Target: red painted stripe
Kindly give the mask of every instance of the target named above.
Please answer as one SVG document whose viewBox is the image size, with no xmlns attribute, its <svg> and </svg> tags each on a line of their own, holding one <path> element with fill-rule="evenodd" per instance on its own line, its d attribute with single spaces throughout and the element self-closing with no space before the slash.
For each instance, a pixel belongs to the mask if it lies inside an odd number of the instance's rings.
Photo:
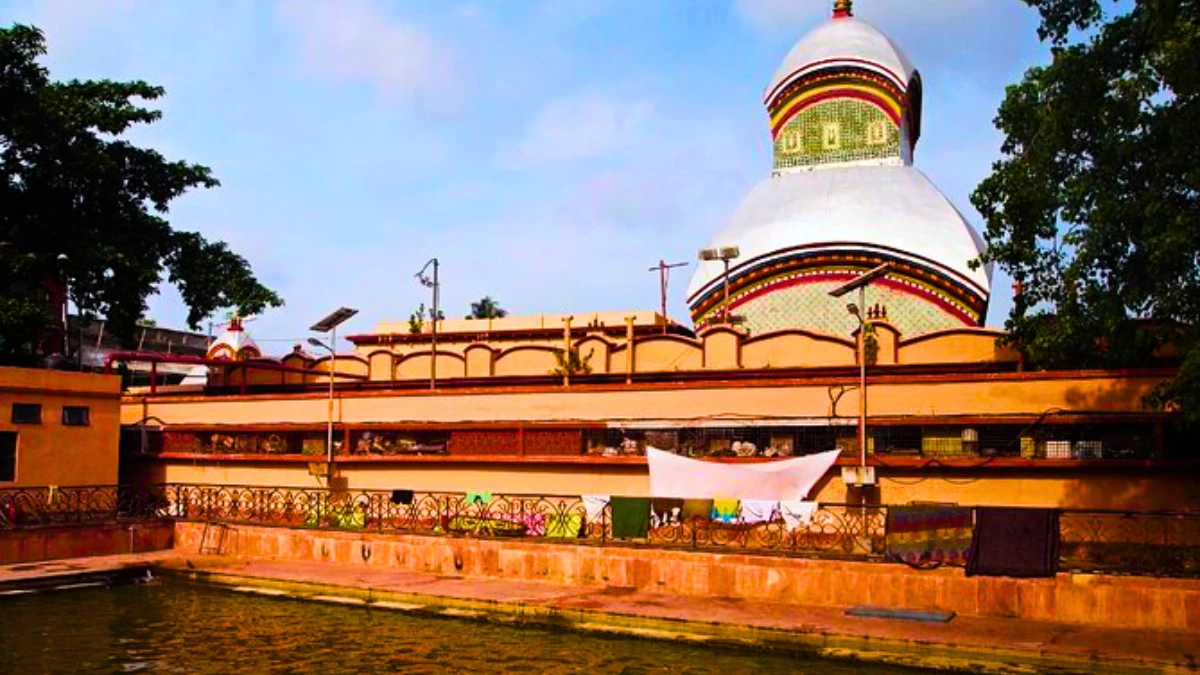
<svg viewBox="0 0 1200 675">
<path fill-rule="evenodd" d="M 898 128 L 901 124 L 901 119 L 886 103 L 886 99 L 880 96 L 873 96 L 863 92 L 852 90 L 837 90 L 815 96 L 795 108 L 771 129 L 773 140 L 777 135 L 779 130 L 801 112 L 821 102 L 833 99 L 851 98 L 872 104 L 883 112 Z"/>
<path fill-rule="evenodd" d="M 812 62 L 794 71 L 787 76 L 781 79 L 780 83 L 764 98 L 764 104 L 769 104 L 777 95 L 779 90 L 791 82 L 798 74 L 812 70 L 818 70 L 822 66 L 835 63 L 852 63 L 865 65 L 877 68 L 887 74 L 903 90 L 907 90 L 908 83 L 899 75 L 885 66 L 873 61 L 848 57 L 836 57 Z"/>
</svg>

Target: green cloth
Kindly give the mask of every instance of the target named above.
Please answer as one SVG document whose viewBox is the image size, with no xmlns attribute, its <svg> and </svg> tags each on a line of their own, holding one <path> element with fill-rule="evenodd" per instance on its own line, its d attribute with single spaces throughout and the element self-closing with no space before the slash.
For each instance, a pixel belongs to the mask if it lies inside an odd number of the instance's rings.
<svg viewBox="0 0 1200 675">
<path fill-rule="evenodd" d="M 646 538 L 648 534 L 650 517 L 650 498 L 634 497 L 612 497 L 610 502 L 612 517 L 612 533 L 614 538 Z"/>
<path fill-rule="evenodd" d="M 681 513 L 681 518 L 685 521 L 692 520 L 698 518 L 704 520 L 710 519 L 712 515 L 713 505 L 713 500 L 709 499 L 688 499 L 684 501 Z"/>
<path fill-rule="evenodd" d="M 476 504 L 485 506 L 491 503 L 492 497 L 491 492 L 467 492 L 465 495 L 465 501 L 467 505 L 476 505 Z"/>
<path fill-rule="evenodd" d="M 337 526 L 341 528 L 350 529 L 363 529 L 365 526 L 365 514 L 362 510 L 352 505 L 349 506 L 338 515 Z"/>
<path fill-rule="evenodd" d="M 583 522 L 583 518 L 581 514 L 554 514 L 549 517 L 545 536 L 548 538 L 576 538 L 580 536 L 581 527 Z"/>
</svg>

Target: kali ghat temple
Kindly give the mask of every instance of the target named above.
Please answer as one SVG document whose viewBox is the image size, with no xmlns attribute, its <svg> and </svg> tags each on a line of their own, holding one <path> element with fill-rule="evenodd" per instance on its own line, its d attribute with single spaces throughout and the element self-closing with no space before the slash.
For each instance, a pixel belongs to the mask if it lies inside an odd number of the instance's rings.
<svg viewBox="0 0 1200 675">
<path fill-rule="evenodd" d="M 599 312 L 429 322 L 381 321 L 371 333 L 347 336 L 354 350 L 334 356 L 296 349 L 280 357 L 266 356 L 236 320 L 180 384 L 127 387 L 121 400 L 122 482 L 137 482 L 540 494 L 648 494 L 648 448 L 730 465 L 760 463 L 841 449 L 841 457 L 818 484 L 816 499 L 827 502 L 1003 504 L 1088 509 L 1200 508 L 1200 495 L 1169 412 L 1145 407 L 1143 397 L 1172 374 L 1170 368 L 1116 371 L 1028 371 L 998 331 L 983 327 L 992 285 L 991 268 L 975 264 L 985 246 L 969 222 L 914 163 L 922 128 L 924 86 L 918 69 L 888 37 L 840 4 L 833 17 L 794 44 L 766 85 L 764 98 L 774 166 L 710 240 L 686 293 L 693 329 L 653 311 Z M 150 365 L 187 362 L 187 358 L 117 353 L 109 361 Z"/>
</svg>

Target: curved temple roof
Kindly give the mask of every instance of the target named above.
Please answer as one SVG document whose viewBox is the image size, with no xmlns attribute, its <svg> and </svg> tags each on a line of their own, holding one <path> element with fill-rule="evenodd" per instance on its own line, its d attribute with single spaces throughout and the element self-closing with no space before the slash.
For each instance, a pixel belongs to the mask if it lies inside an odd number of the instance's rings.
<svg viewBox="0 0 1200 675">
<path fill-rule="evenodd" d="M 924 174 L 914 167 L 890 166 L 863 166 L 781 175 L 763 180 L 757 184 L 714 240 L 712 246 L 739 246 L 742 254 L 735 264 L 744 265 L 759 257 L 799 246 L 833 249 L 875 249 L 931 266 L 986 297 L 991 281 L 991 267 L 971 269 L 969 263 L 983 252 L 985 245 L 964 218 Z M 688 289 L 689 303 L 715 281 L 719 283 L 724 267 L 718 262 L 701 262 Z"/>
<path fill-rule="evenodd" d="M 769 104 L 776 92 L 789 82 L 813 70 L 841 65 L 852 65 L 873 70 L 891 79 L 901 90 L 905 90 L 917 71 L 901 50 L 884 34 L 867 22 L 848 16 L 828 21 L 804 37 L 792 48 L 776 71 L 764 93 L 764 103 Z"/>
</svg>

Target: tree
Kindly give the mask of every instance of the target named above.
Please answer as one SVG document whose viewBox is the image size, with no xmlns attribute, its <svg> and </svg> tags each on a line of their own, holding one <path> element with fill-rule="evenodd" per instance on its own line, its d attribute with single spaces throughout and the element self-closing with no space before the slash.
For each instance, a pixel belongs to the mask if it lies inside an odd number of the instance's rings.
<svg viewBox="0 0 1200 675">
<path fill-rule="evenodd" d="M 1052 45 L 1052 63 L 1029 70 L 1020 83 L 1009 87 L 995 122 L 1004 135 L 1003 157 L 971 197 L 986 222 L 987 261 L 993 261 L 1013 276 L 1019 290 L 1007 324 L 1011 343 L 1024 353 L 1032 367 L 1124 367 L 1150 364 L 1168 346 L 1179 351 L 1180 370 L 1148 403 L 1178 406 L 1186 423 L 1200 423 L 1200 184 L 1200 58 L 1200 4 L 1190 0 L 1138 0 L 1124 12 L 1101 0 L 1024 0 L 1041 12 L 1040 37 Z"/>
<path fill-rule="evenodd" d="M 465 318 L 470 319 L 490 319 L 503 318 L 508 315 L 507 311 L 499 306 L 498 302 L 490 296 L 486 296 L 477 302 L 471 303 L 471 313 Z"/>
<path fill-rule="evenodd" d="M 137 147 L 122 137 L 133 125 L 155 123 L 162 114 L 140 104 L 163 96 L 165 90 L 142 81 L 120 82 L 101 80 L 56 82 L 37 61 L 46 51 L 43 35 L 37 28 L 17 24 L 0 30 L 0 243 L 0 362 L 29 360 L 40 335 L 54 320 L 47 298 L 47 286 L 69 285 L 70 297 L 84 314 L 105 316 L 107 331 L 129 342 L 146 308 L 146 300 L 164 278 L 177 287 L 189 309 L 188 324 L 193 328 L 214 311 L 232 306 L 245 315 L 283 304 L 279 297 L 256 279 L 244 258 L 196 233 L 176 231 L 165 218 L 170 202 L 192 188 L 213 188 L 219 184 L 208 167 L 167 159 L 154 150 Z"/>
</svg>

